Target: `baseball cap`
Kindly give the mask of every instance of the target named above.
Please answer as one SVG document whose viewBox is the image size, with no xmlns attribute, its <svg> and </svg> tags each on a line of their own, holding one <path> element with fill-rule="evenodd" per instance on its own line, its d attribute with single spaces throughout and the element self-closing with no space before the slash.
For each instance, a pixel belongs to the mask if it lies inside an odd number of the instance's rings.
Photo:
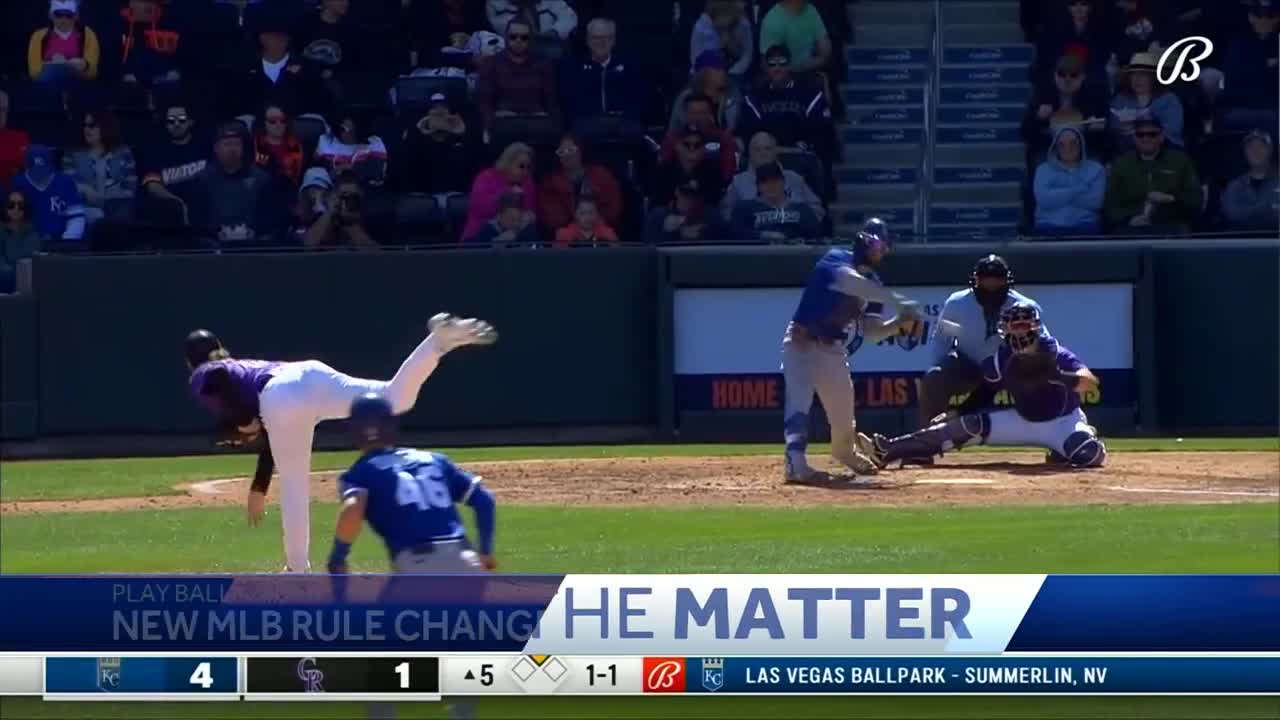
<svg viewBox="0 0 1280 720">
<path fill-rule="evenodd" d="M 1125 70 L 1129 72 L 1155 72 L 1158 61 L 1158 57 L 1155 53 L 1145 52 L 1138 52 L 1133 54 Z"/>
<path fill-rule="evenodd" d="M 333 185 L 332 179 L 328 171 L 322 167 L 312 167 L 305 172 L 299 192 L 300 194 L 313 187 L 328 190 L 332 189 Z"/>
<path fill-rule="evenodd" d="M 1133 122 L 1133 126 L 1135 130 L 1141 127 L 1151 127 L 1162 130 L 1163 126 L 1159 118 L 1154 115 L 1146 114 L 1137 118 Z"/>
<path fill-rule="evenodd" d="M 755 169 L 757 184 L 773 180 L 780 180 L 784 178 L 782 169 L 778 163 L 767 163 L 759 166 Z"/>
<path fill-rule="evenodd" d="M 1253 129 L 1244 137 L 1243 144 L 1247 145 L 1251 140 L 1260 140 L 1269 146 L 1273 144 L 1273 139 L 1271 134 L 1261 129 Z"/>
<path fill-rule="evenodd" d="M 53 149 L 48 146 L 34 144 L 29 146 L 25 154 L 25 170 L 30 180 L 38 184 L 44 184 L 54 175 Z"/>
<path fill-rule="evenodd" d="M 246 132 L 244 124 L 238 121 L 229 121 L 222 124 L 218 127 L 215 137 L 215 141 L 228 138 L 237 139 L 244 139 Z"/>
<path fill-rule="evenodd" d="M 77 0 L 51 0 L 50 4 L 49 13 L 50 18 L 54 17 L 56 14 L 66 12 L 64 13 L 78 14 L 78 4 Z"/>
</svg>

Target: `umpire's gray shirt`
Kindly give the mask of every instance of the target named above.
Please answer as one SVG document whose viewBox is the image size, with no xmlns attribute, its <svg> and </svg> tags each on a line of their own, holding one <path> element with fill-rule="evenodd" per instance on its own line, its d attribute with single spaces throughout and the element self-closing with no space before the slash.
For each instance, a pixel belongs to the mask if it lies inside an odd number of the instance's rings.
<svg viewBox="0 0 1280 720">
<path fill-rule="evenodd" d="M 987 357 L 995 353 L 1001 342 L 994 323 L 988 323 L 982 308 L 975 297 L 973 289 L 968 288 L 949 295 L 939 317 L 960 324 L 962 329 L 957 339 L 939 332 L 939 323 L 932 323 L 930 341 L 933 366 L 938 366 L 946 355 L 954 348 L 958 354 L 976 364 L 980 364 Z M 1010 291 L 1001 311 L 1017 303 L 1028 303 L 1036 307 L 1043 319 L 1043 312 L 1038 303 L 1015 290 Z"/>
</svg>

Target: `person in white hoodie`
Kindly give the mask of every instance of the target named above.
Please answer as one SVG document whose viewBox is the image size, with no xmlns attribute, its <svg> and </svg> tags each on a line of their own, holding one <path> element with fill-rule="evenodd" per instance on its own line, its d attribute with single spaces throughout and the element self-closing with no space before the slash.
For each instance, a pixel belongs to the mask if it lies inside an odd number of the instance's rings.
<svg viewBox="0 0 1280 720">
<path fill-rule="evenodd" d="M 1085 156 L 1085 141 L 1082 132 L 1076 126 L 1063 126 L 1056 130 L 1045 161 L 1040 164 L 1035 171 L 1033 189 L 1036 202 L 1034 233 L 1042 235 L 1098 235 L 1101 230 L 1101 214 L 1106 186 L 1106 172 L 1099 163 Z"/>
<path fill-rule="evenodd" d="M 508 23 L 513 19 L 519 16 L 527 20 L 535 29 L 535 35 L 554 35 L 566 41 L 578 26 L 578 17 L 575 11 L 566 0 L 487 0 L 486 13 L 489 21 L 496 33 L 505 37 Z"/>
</svg>

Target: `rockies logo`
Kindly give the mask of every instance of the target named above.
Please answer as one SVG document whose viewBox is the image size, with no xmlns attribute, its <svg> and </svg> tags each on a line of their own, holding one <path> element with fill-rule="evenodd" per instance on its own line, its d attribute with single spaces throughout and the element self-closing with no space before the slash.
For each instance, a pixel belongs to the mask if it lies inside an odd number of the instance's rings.
<svg viewBox="0 0 1280 720">
<path fill-rule="evenodd" d="M 322 682 L 324 677 L 324 673 L 317 666 L 316 658 L 308 657 L 300 660 L 297 665 L 297 676 L 303 683 L 304 691 L 308 693 L 321 693 L 325 692 Z"/>
</svg>

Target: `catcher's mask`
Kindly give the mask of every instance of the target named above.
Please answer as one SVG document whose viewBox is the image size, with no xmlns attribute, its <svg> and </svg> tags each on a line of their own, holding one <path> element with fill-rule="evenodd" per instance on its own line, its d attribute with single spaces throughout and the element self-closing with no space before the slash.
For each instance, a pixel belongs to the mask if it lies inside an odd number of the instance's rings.
<svg viewBox="0 0 1280 720">
<path fill-rule="evenodd" d="M 999 332 L 1005 344 L 1016 354 L 1026 354 L 1035 352 L 1043 333 L 1039 312 L 1032 304 L 1018 303 L 1005 310 L 1001 315 L 999 326 Z"/>
<path fill-rule="evenodd" d="M 855 258 L 855 264 L 878 265 L 883 256 L 892 249 L 893 241 L 892 233 L 887 223 L 879 217 L 871 217 L 864 222 L 863 226 L 856 234 L 853 246 L 853 251 Z"/>
<path fill-rule="evenodd" d="M 184 344 L 185 355 L 188 368 L 193 369 L 206 362 L 229 358 L 230 354 L 222 344 L 218 337 L 208 330 L 198 329 L 188 334 Z"/>
<path fill-rule="evenodd" d="M 1000 308 L 1005 302 L 1014 283 L 1013 275 L 1007 263 L 1000 255 L 988 254 L 977 261 L 970 275 L 969 283 L 980 305 L 993 311 Z M 983 282 L 984 279 L 994 279 L 1000 283 L 996 288 L 992 282 Z"/>
<path fill-rule="evenodd" d="M 348 421 L 348 429 L 357 445 L 363 447 L 393 444 L 398 431 L 398 422 L 390 402 L 383 396 L 377 393 L 366 393 L 357 398 L 351 405 Z"/>
</svg>

